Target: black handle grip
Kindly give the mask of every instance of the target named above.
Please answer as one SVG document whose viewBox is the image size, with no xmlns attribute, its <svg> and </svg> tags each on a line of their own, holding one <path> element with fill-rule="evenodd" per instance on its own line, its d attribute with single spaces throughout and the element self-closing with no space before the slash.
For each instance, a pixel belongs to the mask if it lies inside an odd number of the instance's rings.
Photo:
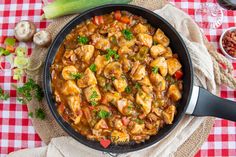
<svg viewBox="0 0 236 157">
<path fill-rule="evenodd" d="M 197 116 L 212 116 L 229 120 L 234 121 L 236 121 L 236 102 L 225 99 L 223 99 L 212 94 L 208 91 L 204 89 L 199 87 L 199 93 L 197 103 L 193 112 L 192 115 Z"/>
</svg>

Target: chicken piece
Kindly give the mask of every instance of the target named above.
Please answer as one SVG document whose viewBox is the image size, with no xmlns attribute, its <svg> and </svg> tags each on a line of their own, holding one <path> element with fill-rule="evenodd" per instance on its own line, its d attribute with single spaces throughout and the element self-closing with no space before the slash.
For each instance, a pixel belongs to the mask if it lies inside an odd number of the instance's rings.
<svg viewBox="0 0 236 157">
<path fill-rule="evenodd" d="M 93 72 L 88 68 L 87 68 L 84 73 L 83 77 L 80 79 L 78 79 L 77 84 L 80 88 L 84 88 L 89 86 L 97 84 L 97 81 L 95 76 Z"/>
<path fill-rule="evenodd" d="M 173 120 L 174 120 L 174 116 L 176 111 L 176 107 L 173 105 L 169 105 L 171 106 L 167 106 L 169 107 L 163 111 L 162 114 L 163 117 L 166 124 L 172 124 Z"/>
<path fill-rule="evenodd" d="M 166 86 L 166 82 L 163 77 L 159 74 L 158 73 L 156 74 L 152 72 L 150 75 L 150 80 L 155 87 L 159 90 L 161 91 L 165 90 Z"/>
<path fill-rule="evenodd" d="M 96 72 L 99 76 L 100 75 L 105 66 L 111 61 L 111 57 L 110 60 L 107 60 L 104 55 L 100 56 L 102 55 L 98 55 L 95 59 L 94 63 L 96 66 Z"/>
<path fill-rule="evenodd" d="M 155 45 L 151 47 L 150 52 L 150 53 L 153 58 L 157 58 L 158 56 L 162 55 L 167 52 L 167 50 L 163 45 L 159 44 L 157 45 Z"/>
<path fill-rule="evenodd" d="M 65 52 L 63 56 L 63 57 L 67 58 L 67 59 L 71 57 L 72 54 L 74 54 L 74 51 L 72 50 L 65 50 Z"/>
<path fill-rule="evenodd" d="M 126 87 L 127 87 L 127 83 L 126 79 L 121 77 L 122 78 L 116 79 L 113 81 L 113 85 L 114 85 L 116 89 L 119 93 L 124 92 Z"/>
<path fill-rule="evenodd" d="M 172 100 L 176 102 L 176 101 L 180 100 L 182 96 L 181 93 L 176 84 L 171 84 L 173 85 L 169 85 L 171 86 L 169 87 L 167 96 L 171 98 Z"/>
<path fill-rule="evenodd" d="M 118 50 L 118 54 L 121 55 L 128 54 L 132 53 L 132 49 L 131 49 L 126 46 L 123 47 L 122 47 Z"/>
<path fill-rule="evenodd" d="M 180 62 L 179 63 L 178 59 L 174 58 L 170 58 L 166 60 L 168 67 L 168 73 L 171 75 L 175 74 L 176 71 L 180 70 L 182 66 Z"/>
<path fill-rule="evenodd" d="M 164 54 L 160 55 L 166 59 L 173 57 L 173 55 L 172 51 L 170 47 L 167 47 L 166 50 L 167 50 Z"/>
<path fill-rule="evenodd" d="M 117 79 L 121 77 L 122 73 L 122 65 L 118 62 L 112 62 L 108 64 L 107 64 L 104 70 L 104 76 L 109 79 L 111 79 L 113 77 L 117 78 Z"/>
<path fill-rule="evenodd" d="M 118 101 L 117 102 L 117 107 L 120 113 L 124 114 L 125 115 L 123 110 L 127 105 L 128 107 L 128 100 L 124 98 Z"/>
<path fill-rule="evenodd" d="M 122 119 L 115 119 L 114 123 L 115 129 L 120 130 L 120 131 L 124 130 L 124 126 L 121 120 Z"/>
<path fill-rule="evenodd" d="M 103 103 L 105 104 L 112 103 L 112 104 L 116 104 L 118 100 L 119 100 L 121 96 L 118 92 L 114 92 L 114 93 L 109 92 L 104 94 L 104 99 L 105 99 Z"/>
<path fill-rule="evenodd" d="M 92 57 L 94 53 L 94 46 L 92 45 L 82 45 L 82 46 L 76 49 L 75 52 L 83 62 L 88 63 L 90 62 L 90 60 Z"/>
<path fill-rule="evenodd" d="M 125 47 L 125 46 L 129 48 L 135 45 L 136 39 L 134 38 L 130 40 L 127 40 L 123 37 L 122 36 L 118 42 L 119 47 Z"/>
<path fill-rule="evenodd" d="M 137 69 L 135 70 L 132 69 L 132 70 L 131 74 L 133 71 L 136 71 L 132 74 L 130 75 L 132 75 L 131 78 L 136 81 L 141 80 L 146 76 L 146 72 L 145 67 L 144 65 L 140 65 L 136 68 L 135 65 L 133 68 L 136 69 L 135 68 Z"/>
<path fill-rule="evenodd" d="M 81 110 L 81 114 L 77 115 L 75 119 L 74 120 L 74 124 L 77 125 L 80 123 L 82 115 L 83 115 L 83 112 Z"/>
<path fill-rule="evenodd" d="M 88 102 L 93 101 L 99 101 L 101 99 L 101 95 L 99 90 L 97 86 L 96 85 L 92 85 L 84 89 L 84 93 L 86 98 Z"/>
<path fill-rule="evenodd" d="M 105 120 L 104 119 L 100 119 L 96 124 L 94 128 L 94 129 L 98 130 L 99 129 L 108 129 L 108 126 Z"/>
<path fill-rule="evenodd" d="M 152 85 L 148 77 L 149 76 L 145 76 L 142 80 L 138 81 L 141 85 L 148 86 L 152 86 Z"/>
<path fill-rule="evenodd" d="M 76 95 L 74 96 L 70 96 L 67 98 L 67 102 L 70 108 L 73 112 L 74 114 L 78 114 L 77 113 L 80 109 L 81 107 L 80 106 L 81 100 L 80 95 Z"/>
<path fill-rule="evenodd" d="M 146 115 L 151 111 L 152 97 L 150 94 L 146 93 L 142 90 L 139 90 L 136 95 L 136 103 L 141 106 L 142 109 Z"/>
<path fill-rule="evenodd" d="M 153 35 L 153 40 L 158 43 L 164 45 L 162 46 L 168 47 L 168 46 L 170 42 L 169 38 L 167 37 L 161 29 L 157 29 L 157 30 L 154 36 Z"/>
<path fill-rule="evenodd" d="M 144 33 L 148 33 L 148 27 L 140 23 L 138 23 L 138 24 L 134 26 L 133 31 L 135 34 Z"/>
<path fill-rule="evenodd" d="M 65 66 L 62 71 L 62 77 L 66 80 L 73 80 L 74 79 L 73 74 L 77 74 L 78 72 L 78 71 L 75 66 L 71 66 L 73 65 L 69 66 Z"/>
<path fill-rule="evenodd" d="M 151 48 L 153 43 L 153 41 L 152 36 L 144 33 L 139 33 L 137 37 L 139 42 L 142 43 L 140 44 L 148 47 Z"/>
<path fill-rule="evenodd" d="M 132 134 L 142 134 L 145 127 L 145 124 L 144 123 L 142 124 L 135 123 L 135 124 L 131 131 Z"/>
<path fill-rule="evenodd" d="M 153 60 L 150 64 L 151 67 L 157 67 L 161 75 L 164 77 L 166 76 L 168 71 L 167 64 L 167 63 L 164 57 L 158 57 L 157 59 Z"/>
<path fill-rule="evenodd" d="M 110 48 L 111 45 L 109 40 L 107 39 L 101 38 L 100 41 L 99 39 L 97 43 L 96 41 L 95 48 L 96 48 L 104 51 Z"/>
<path fill-rule="evenodd" d="M 81 93 L 81 90 L 76 84 L 73 80 L 69 80 L 67 81 L 66 81 L 63 88 L 62 89 L 62 94 L 67 95 L 76 95 Z"/>
<path fill-rule="evenodd" d="M 115 130 L 113 132 L 112 130 L 111 136 L 111 140 L 112 142 L 117 144 L 122 143 L 123 144 L 124 143 L 128 143 L 130 139 L 129 134 L 125 133 L 127 132 L 122 132 Z"/>
<path fill-rule="evenodd" d="M 131 69 L 132 65 L 132 62 L 128 59 L 126 57 L 122 57 L 121 61 L 122 67 L 125 73 L 126 71 L 126 73 Z"/>
</svg>

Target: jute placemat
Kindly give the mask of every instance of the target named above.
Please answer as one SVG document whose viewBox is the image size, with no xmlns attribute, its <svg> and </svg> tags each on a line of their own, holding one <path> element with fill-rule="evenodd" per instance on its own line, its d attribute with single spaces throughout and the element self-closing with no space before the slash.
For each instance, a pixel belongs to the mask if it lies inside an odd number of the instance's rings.
<svg viewBox="0 0 236 157">
<path fill-rule="evenodd" d="M 42 103 L 38 103 L 37 101 L 32 101 L 27 105 L 29 111 L 33 111 L 40 106 L 45 112 L 47 116 L 45 120 L 43 121 L 33 118 L 32 121 L 34 127 L 36 131 L 44 142 L 47 143 L 51 140 L 51 138 L 67 135 L 57 123 L 51 113 L 49 109 L 45 99 L 44 99 Z M 212 127 L 214 122 L 214 118 L 206 118 L 200 126 L 178 149 L 175 154 L 175 156 L 185 157 L 189 156 L 193 156 L 198 150 L 206 139 Z M 223 83 L 231 87 L 235 87 L 236 85 L 235 80 L 231 77 L 230 73 L 232 72 L 232 65 L 223 57 L 219 54 L 217 52 L 213 45 L 208 42 L 205 37 L 205 43 L 211 55 L 214 65 L 215 77 L 217 85 Z M 53 39 L 64 25 L 70 21 L 70 20 L 76 16 L 76 15 L 72 16 L 66 16 L 55 20 L 45 29 L 52 33 Z M 31 63 L 30 67 L 32 68 L 37 67 L 40 62 L 44 63 L 48 50 L 47 48 L 35 47 L 32 54 L 31 59 Z M 135 0 L 133 4 L 147 8 L 151 10 L 155 10 L 163 7 L 167 2 L 166 0 Z M 38 82 L 38 83 L 42 84 L 42 79 L 43 73 L 42 71 L 43 67 L 35 71 L 28 71 L 28 77 L 32 78 Z M 227 72 L 219 66 L 218 62 L 225 64 L 228 68 Z"/>
</svg>

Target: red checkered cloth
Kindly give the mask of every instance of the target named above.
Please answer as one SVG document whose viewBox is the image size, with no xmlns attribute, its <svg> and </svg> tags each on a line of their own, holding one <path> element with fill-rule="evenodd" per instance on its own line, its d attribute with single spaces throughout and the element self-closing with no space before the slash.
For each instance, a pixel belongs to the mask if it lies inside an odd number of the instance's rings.
<svg viewBox="0 0 236 157">
<path fill-rule="evenodd" d="M 26 105 L 19 104 L 16 100 L 16 90 L 11 86 L 14 84 L 20 85 L 22 83 L 18 83 L 12 79 L 12 70 L 6 70 L 4 71 L 0 71 L 0 86 L 5 91 L 9 93 L 11 98 L 9 100 L 0 102 L 0 156 L 5 156 L 10 152 L 24 148 L 29 148 L 38 147 L 44 145 L 35 131 L 29 118 Z M 34 22 L 38 29 L 44 29 L 49 23 L 49 21 L 43 21 L 39 19 L 42 13 L 42 4 L 41 0 L 0 0 L 0 37 L 5 36 L 13 36 L 13 29 L 16 23 L 21 20 L 30 20 Z M 197 156 L 236 156 L 236 123 L 229 121 L 216 118 L 215 123 L 207 140 L 196 155 Z M 207 38 L 219 48 L 218 41 L 223 30 L 230 27 L 235 26 L 236 18 L 236 11 L 228 11 L 224 10 L 224 17 L 222 26 L 217 29 L 208 29 L 204 30 Z M 194 18 L 195 9 L 199 8 L 200 4 L 207 2 L 206 0 L 169 0 L 174 4 L 186 12 Z M 233 90 L 226 87 L 221 87 L 221 96 L 229 99 L 236 100 L 236 91 Z M 29 48 L 29 55 L 33 47 L 31 44 L 27 44 Z M 236 69 L 236 61 L 233 62 L 234 69 Z M 213 3 L 216 3 L 215 0 L 208 0 Z M 234 76 L 236 76 L 236 70 L 234 70 Z"/>
</svg>

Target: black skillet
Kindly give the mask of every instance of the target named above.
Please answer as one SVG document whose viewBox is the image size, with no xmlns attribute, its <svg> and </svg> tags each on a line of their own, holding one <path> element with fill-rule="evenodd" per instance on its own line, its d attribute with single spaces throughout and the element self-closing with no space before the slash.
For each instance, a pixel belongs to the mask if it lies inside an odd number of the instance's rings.
<svg viewBox="0 0 236 157">
<path fill-rule="evenodd" d="M 81 143 L 87 146 L 97 150 L 113 153 L 125 153 L 142 149 L 150 146 L 156 143 L 162 139 L 172 131 L 183 117 L 187 113 L 196 116 L 213 116 L 235 121 L 236 121 L 236 103 L 228 100 L 222 99 L 211 94 L 207 91 L 203 89 L 193 85 L 193 70 L 191 60 L 187 49 L 183 41 L 180 36 L 174 28 L 165 20 L 161 17 L 151 11 L 137 6 L 129 5 L 107 5 L 94 8 L 89 10 L 83 13 L 76 17 L 72 20 L 62 29 L 53 42 L 48 52 L 45 63 L 44 72 L 44 89 L 46 98 L 51 111 L 56 120 L 60 125 L 68 134 Z M 89 140 L 85 137 L 81 135 L 72 128 L 68 123 L 64 121 L 58 113 L 56 107 L 52 92 L 51 85 L 50 67 L 54 60 L 55 55 L 60 45 L 73 28 L 80 23 L 85 20 L 95 16 L 100 15 L 107 14 L 116 10 L 126 10 L 136 15 L 142 16 L 144 18 L 148 20 L 148 21 L 153 27 L 162 29 L 165 33 L 170 39 L 170 46 L 174 52 L 178 54 L 181 63 L 183 67 L 183 71 L 184 75 L 183 80 L 184 83 L 183 88 L 183 96 L 177 108 L 177 114 L 172 125 L 167 125 L 159 131 L 157 135 L 151 136 L 151 138 L 142 143 L 137 144 L 132 142 L 122 145 L 114 145 L 112 144 L 106 149 L 101 146 L 99 142 Z"/>
</svg>

